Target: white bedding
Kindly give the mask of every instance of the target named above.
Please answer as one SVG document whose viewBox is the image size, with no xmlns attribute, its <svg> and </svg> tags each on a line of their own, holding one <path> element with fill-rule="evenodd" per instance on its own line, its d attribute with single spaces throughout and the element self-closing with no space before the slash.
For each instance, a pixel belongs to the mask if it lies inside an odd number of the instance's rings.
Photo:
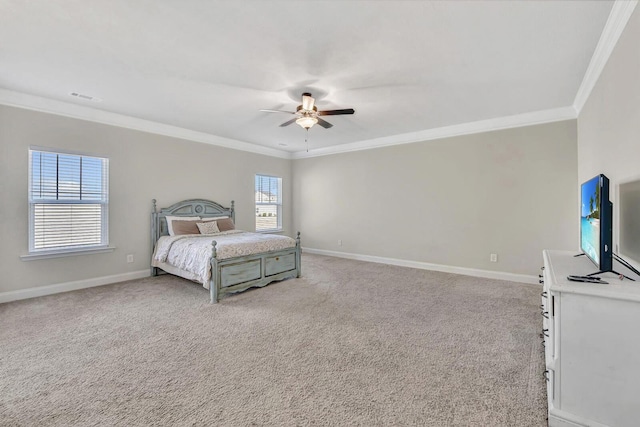
<svg viewBox="0 0 640 427">
<path fill-rule="evenodd" d="M 216 253 L 219 260 L 271 251 L 280 250 L 296 246 L 296 240 L 286 236 L 252 233 L 240 230 L 232 230 L 210 235 L 194 235 L 162 236 L 157 242 L 152 261 L 153 266 L 162 268 L 161 264 L 165 263 L 184 271 L 191 273 L 188 278 L 193 280 L 194 275 L 204 287 L 208 289 L 211 272 L 210 267 L 210 260 L 212 253 L 212 240 L 217 241 Z"/>
</svg>

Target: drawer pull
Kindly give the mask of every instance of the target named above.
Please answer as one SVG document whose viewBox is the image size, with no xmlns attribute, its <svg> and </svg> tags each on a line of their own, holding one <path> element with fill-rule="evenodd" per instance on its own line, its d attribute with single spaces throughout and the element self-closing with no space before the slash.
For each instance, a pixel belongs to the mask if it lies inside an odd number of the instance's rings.
<svg viewBox="0 0 640 427">
<path fill-rule="evenodd" d="M 278 261 L 279 261 L 279 257 L 276 257 L 275 260 Z"/>
<path fill-rule="evenodd" d="M 548 312 L 549 311 L 544 311 L 542 312 L 541 313 L 541 314 L 544 318 L 549 319 Z"/>
<path fill-rule="evenodd" d="M 543 329 L 541 334 L 539 335 L 542 337 L 549 337 L 548 330 L 549 329 Z"/>
<path fill-rule="evenodd" d="M 540 284 L 544 284 L 544 280 L 540 279 L 539 282 Z"/>
<path fill-rule="evenodd" d="M 548 295 L 546 291 L 545 291 L 541 293 L 541 297 L 547 298 L 548 296 L 546 295 Z"/>
</svg>

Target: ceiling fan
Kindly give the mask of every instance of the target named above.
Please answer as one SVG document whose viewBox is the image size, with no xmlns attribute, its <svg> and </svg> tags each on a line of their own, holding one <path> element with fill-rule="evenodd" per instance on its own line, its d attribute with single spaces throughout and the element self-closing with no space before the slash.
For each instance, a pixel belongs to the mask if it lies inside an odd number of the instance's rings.
<svg viewBox="0 0 640 427">
<path fill-rule="evenodd" d="M 354 114 L 355 110 L 351 108 L 347 109 L 342 109 L 318 111 L 317 107 L 314 105 L 315 100 L 310 93 L 302 93 L 302 104 L 298 106 L 295 112 L 280 110 L 261 109 L 262 112 L 271 112 L 291 114 L 295 115 L 296 117 L 281 124 L 280 127 L 285 127 L 295 122 L 306 130 L 310 129 L 313 125 L 317 124 L 325 128 L 332 128 L 332 124 L 320 118 L 320 116 L 337 115 L 345 115 Z"/>
</svg>

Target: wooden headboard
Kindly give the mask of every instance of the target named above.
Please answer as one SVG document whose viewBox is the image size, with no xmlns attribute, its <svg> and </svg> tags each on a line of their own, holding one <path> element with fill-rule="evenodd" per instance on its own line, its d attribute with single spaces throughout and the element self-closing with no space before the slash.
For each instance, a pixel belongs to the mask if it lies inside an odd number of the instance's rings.
<svg viewBox="0 0 640 427">
<path fill-rule="evenodd" d="M 153 209 L 151 217 L 151 234 L 152 254 L 157 241 L 161 236 L 168 235 L 166 216 L 183 216 L 187 217 L 194 216 L 199 216 L 205 218 L 220 217 L 225 216 L 230 217 L 235 221 L 235 216 L 234 201 L 231 201 L 231 208 L 226 208 L 215 202 L 203 199 L 191 199 L 178 202 L 166 208 L 162 208 L 158 211 L 156 204 L 156 199 L 152 199 Z"/>
</svg>

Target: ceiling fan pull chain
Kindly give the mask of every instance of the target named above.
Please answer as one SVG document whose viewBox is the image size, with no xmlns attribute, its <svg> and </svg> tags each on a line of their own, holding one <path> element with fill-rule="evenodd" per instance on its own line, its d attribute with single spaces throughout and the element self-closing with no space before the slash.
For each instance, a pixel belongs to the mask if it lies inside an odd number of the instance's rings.
<svg viewBox="0 0 640 427">
<path fill-rule="evenodd" d="M 308 135 L 309 128 L 306 128 L 305 140 L 307 148 L 306 147 L 307 154 L 309 150 Z"/>
</svg>

